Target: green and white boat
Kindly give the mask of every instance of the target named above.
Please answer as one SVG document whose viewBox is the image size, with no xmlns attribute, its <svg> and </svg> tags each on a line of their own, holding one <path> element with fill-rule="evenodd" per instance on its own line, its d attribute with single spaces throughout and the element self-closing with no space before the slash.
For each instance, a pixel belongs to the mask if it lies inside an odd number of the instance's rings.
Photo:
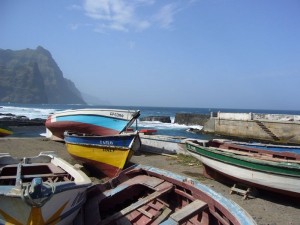
<svg viewBox="0 0 300 225">
<path fill-rule="evenodd" d="M 201 161 L 204 166 L 204 176 L 215 178 L 218 176 L 222 178 L 226 177 L 235 182 L 244 184 L 249 186 L 284 194 L 289 196 L 300 197 L 300 154 L 275 152 L 263 150 L 258 150 L 252 151 L 246 148 L 240 147 L 239 149 L 235 144 L 223 143 L 215 140 L 207 141 L 186 141 L 186 147 L 189 153 Z"/>
</svg>

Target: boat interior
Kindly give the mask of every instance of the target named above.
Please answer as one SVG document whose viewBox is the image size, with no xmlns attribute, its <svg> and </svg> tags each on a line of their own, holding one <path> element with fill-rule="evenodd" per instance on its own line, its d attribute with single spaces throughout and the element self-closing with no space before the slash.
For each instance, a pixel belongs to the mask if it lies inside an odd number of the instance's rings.
<svg viewBox="0 0 300 225">
<path fill-rule="evenodd" d="M 233 224 L 231 220 L 219 208 L 214 206 L 214 200 L 210 198 L 204 193 L 190 185 L 183 185 L 183 183 L 175 180 L 169 181 L 162 177 L 156 174 L 152 174 L 146 171 L 140 169 L 123 173 L 119 176 L 103 184 L 96 185 L 89 189 L 88 194 L 87 201 L 81 213 L 83 224 L 169 224 L 229 224 Z"/>
<path fill-rule="evenodd" d="M 19 159 L 14 158 L 9 155 L 2 156 L 0 158 L 0 185 L 19 185 L 22 183 L 27 183 L 32 182 L 33 179 L 37 177 L 41 178 L 45 182 L 52 182 L 50 183 L 65 181 L 72 181 L 75 179 L 71 175 L 61 168 L 55 165 L 51 161 L 51 157 L 43 155 L 36 157 L 31 157 Z"/>
</svg>

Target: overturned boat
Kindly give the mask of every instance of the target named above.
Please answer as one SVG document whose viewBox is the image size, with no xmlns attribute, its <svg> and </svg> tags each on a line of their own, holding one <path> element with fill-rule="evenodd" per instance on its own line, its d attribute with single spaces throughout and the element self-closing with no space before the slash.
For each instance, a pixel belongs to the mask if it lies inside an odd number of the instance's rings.
<svg viewBox="0 0 300 225">
<path fill-rule="evenodd" d="M 102 184 L 95 185 L 88 190 L 87 201 L 75 221 L 82 221 L 82 224 L 99 224 L 103 225 L 110 224 L 198 224 L 209 225 L 213 224 L 240 225 L 252 225 L 257 224 L 247 212 L 234 202 L 226 198 L 195 180 L 167 171 L 152 167 L 139 165 L 135 165 L 121 172 L 118 176 Z"/>
<path fill-rule="evenodd" d="M 86 190 L 91 185 L 91 181 L 80 169 L 73 166 L 61 159 L 55 156 L 54 152 L 41 152 L 37 157 L 15 158 L 6 153 L 0 153 L 0 224 L 70 224 L 78 213 L 86 199 Z"/>
<path fill-rule="evenodd" d="M 110 109 L 91 109 L 83 108 L 85 109 L 67 110 L 63 111 L 59 111 L 49 116 L 45 122 L 47 137 L 56 140 L 63 140 L 65 131 L 70 131 L 74 132 L 90 134 L 99 135 L 115 135 L 120 133 L 124 131 L 133 124 L 134 121 L 138 118 L 140 114 L 140 110 L 132 110 Z"/>
</svg>

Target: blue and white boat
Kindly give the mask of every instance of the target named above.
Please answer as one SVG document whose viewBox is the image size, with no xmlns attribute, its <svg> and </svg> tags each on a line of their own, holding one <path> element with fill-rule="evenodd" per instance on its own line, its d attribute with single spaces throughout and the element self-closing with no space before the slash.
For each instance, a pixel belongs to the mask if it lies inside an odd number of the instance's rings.
<svg viewBox="0 0 300 225">
<path fill-rule="evenodd" d="M 61 140 L 64 138 L 64 131 L 70 131 L 78 133 L 83 133 L 97 135 L 101 136 L 108 135 L 115 135 L 120 133 L 124 131 L 133 124 L 134 121 L 138 118 L 140 114 L 140 110 L 130 110 L 108 109 L 89 109 L 85 108 L 85 109 L 70 110 L 60 111 L 53 114 L 48 117 L 46 121 L 45 125 L 47 129 L 47 137 L 54 139 L 57 138 Z"/>
</svg>

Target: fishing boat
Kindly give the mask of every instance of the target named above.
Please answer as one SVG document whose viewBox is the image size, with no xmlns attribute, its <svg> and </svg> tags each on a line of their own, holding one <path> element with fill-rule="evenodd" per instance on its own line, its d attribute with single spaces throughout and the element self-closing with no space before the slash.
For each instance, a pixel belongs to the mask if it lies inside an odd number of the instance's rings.
<svg viewBox="0 0 300 225">
<path fill-rule="evenodd" d="M 5 137 L 10 135 L 14 133 L 10 130 L 10 129 L 2 127 L 0 127 L 0 137 Z"/>
<path fill-rule="evenodd" d="M 0 224 L 70 224 L 75 218 L 86 199 L 86 190 L 91 184 L 91 180 L 81 171 L 55 155 L 54 152 L 41 152 L 38 156 L 34 157 L 15 158 L 7 153 L 0 153 Z"/>
<path fill-rule="evenodd" d="M 49 116 L 45 122 L 47 137 L 56 140 L 63 140 L 64 136 L 64 131 L 70 131 L 80 133 L 92 134 L 101 136 L 104 135 L 115 135 L 120 133 L 124 131 L 133 124 L 134 121 L 138 118 L 140 114 L 140 110 L 130 110 L 108 109 L 86 109 L 67 110 L 63 111 L 59 111 Z"/>
<path fill-rule="evenodd" d="M 76 219 L 76 221 L 83 221 L 82 224 L 97 224 L 101 225 L 112 224 L 169 224 L 198 224 L 209 225 L 213 224 L 234 225 L 252 225 L 256 224 L 252 217 L 242 208 L 234 202 L 228 199 L 197 181 L 171 172 L 148 166 L 138 165 L 134 165 L 124 170 L 116 177 L 102 184 L 95 185 L 88 190 L 87 196 L 87 200 L 81 212 Z"/>
<path fill-rule="evenodd" d="M 141 146 L 141 143 L 138 132 L 130 133 L 124 133 L 116 135 L 108 136 L 101 136 L 80 134 L 80 133 L 65 132 L 65 141 L 67 149 L 70 155 L 76 159 L 89 166 L 96 169 L 101 172 L 108 177 L 112 177 L 117 175 L 123 168 L 130 159 L 132 157 L 133 153 L 139 150 Z"/>
<path fill-rule="evenodd" d="M 187 149 L 191 154 L 202 162 L 204 166 L 204 176 L 220 179 L 225 177 L 238 184 L 240 183 L 255 188 L 262 189 L 300 198 L 300 155 L 288 152 L 274 152 L 266 150 L 253 149 L 215 140 L 209 141 L 187 141 L 186 144 Z"/>
<path fill-rule="evenodd" d="M 215 139 L 216 141 L 232 144 L 249 148 L 254 149 L 258 148 L 259 149 L 271 151 L 282 152 L 290 152 L 300 154 L 300 146 L 292 145 L 286 145 L 272 144 L 268 144 L 256 142 L 246 142 L 236 141 L 224 139 Z"/>
</svg>

